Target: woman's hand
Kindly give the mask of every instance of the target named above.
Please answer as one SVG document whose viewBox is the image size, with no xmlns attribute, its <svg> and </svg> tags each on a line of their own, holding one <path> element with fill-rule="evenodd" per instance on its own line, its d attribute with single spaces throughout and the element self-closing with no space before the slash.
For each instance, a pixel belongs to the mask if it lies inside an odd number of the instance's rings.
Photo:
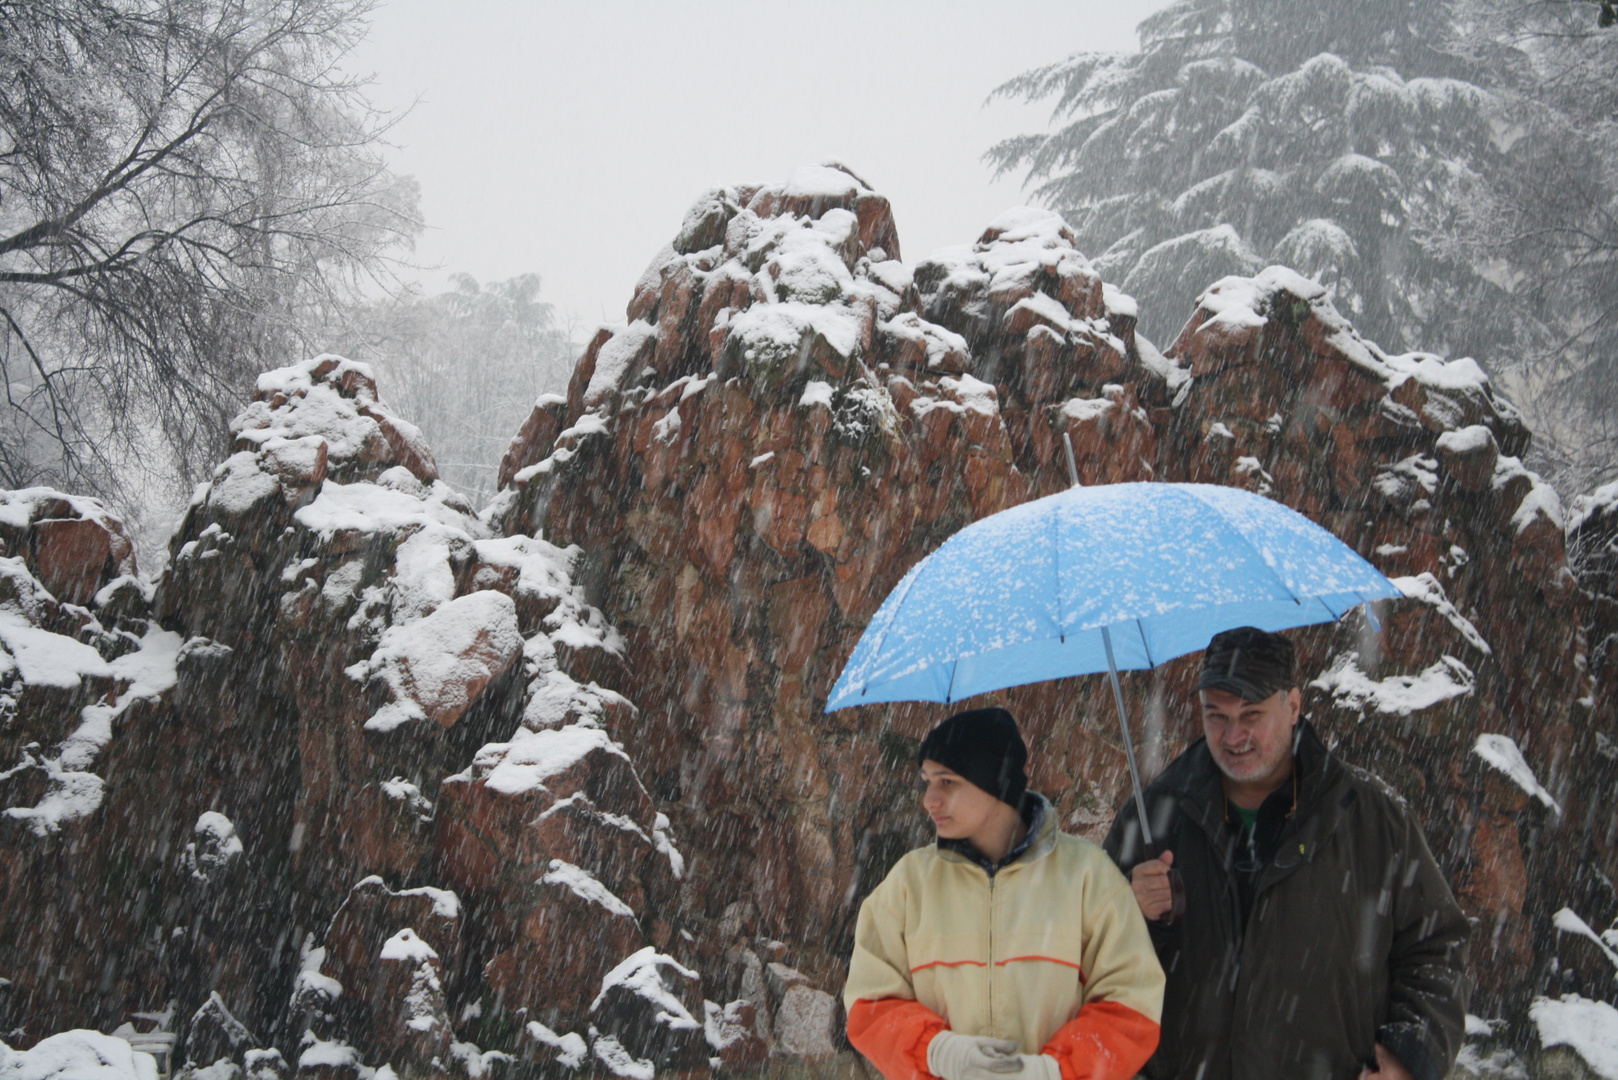
<svg viewBox="0 0 1618 1080">
<path fill-rule="evenodd" d="M 936 1034 L 928 1045 L 928 1070 L 943 1080 L 1005 1080 L 1008 1076 L 1023 1072 L 1024 1064 L 1016 1043 L 1008 1040 L 959 1034 L 948 1029 Z"/>
<path fill-rule="evenodd" d="M 1019 1055 L 1024 1065 L 1021 1075 L 1017 1080 L 1062 1080 L 1060 1066 L 1056 1058 L 1048 1054 Z"/>
</svg>

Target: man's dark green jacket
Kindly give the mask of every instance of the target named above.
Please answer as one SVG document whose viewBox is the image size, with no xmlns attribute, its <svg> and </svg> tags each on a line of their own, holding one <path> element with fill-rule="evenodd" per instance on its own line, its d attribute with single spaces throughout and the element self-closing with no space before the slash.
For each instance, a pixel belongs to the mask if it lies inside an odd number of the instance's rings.
<svg viewBox="0 0 1618 1080">
<path fill-rule="evenodd" d="M 1253 905 L 1243 920 L 1234 861 L 1245 852 L 1234 813 L 1227 815 L 1220 772 L 1200 739 L 1166 768 L 1144 793 L 1157 847 L 1171 852 L 1187 886 L 1187 915 L 1171 928 L 1151 923 L 1154 944 L 1167 977 L 1160 1047 L 1141 1074 L 1154 1080 L 1355 1080 L 1381 1041 L 1418 1080 L 1441 1080 L 1454 1062 L 1464 1031 L 1468 926 L 1410 811 L 1384 783 L 1336 758 L 1302 721 L 1295 737 L 1296 801 L 1270 844 L 1275 854 L 1257 875 Z M 1125 874 L 1145 858 L 1134 801 L 1123 807 L 1103 845 Z"/>
</svg>

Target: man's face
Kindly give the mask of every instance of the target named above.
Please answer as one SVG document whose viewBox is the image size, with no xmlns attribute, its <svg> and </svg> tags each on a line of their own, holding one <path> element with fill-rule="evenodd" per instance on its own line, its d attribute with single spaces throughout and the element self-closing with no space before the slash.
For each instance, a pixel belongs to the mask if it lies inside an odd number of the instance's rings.
<svg viewBox="0 0 1618 1080">
<path fill-rule="evenodd" d="M 958 774 L 931 760 L 925 760 L 921 767 L 921 779 L 924 785 L 922 805 L 934 824 L 941 839 L 965 839 L 979 834 L 999 804 L 999 800 Z"/>
<path fill-rule="evenodd" d="M 1236 782 L 1259 785 L 1284 776 L 1290 765 L 1294 729 L 1301 710 L 1301 692 L 1295 687 L 1258 702 L 1249 702 L 1230 692 L 1218 690 L 1205 690 L 1200 693 L 1204 728 L 1208 746 L 1216 764 L 1227 777 Z"/>
</svg>

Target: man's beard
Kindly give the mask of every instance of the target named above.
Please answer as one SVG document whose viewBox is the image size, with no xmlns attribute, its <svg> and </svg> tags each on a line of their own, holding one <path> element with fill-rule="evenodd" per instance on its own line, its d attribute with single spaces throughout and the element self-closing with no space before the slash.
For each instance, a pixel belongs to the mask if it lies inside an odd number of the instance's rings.
<svg viewBox="0 0 1618 1080">
<path fill-rule="evenodd" d="M 1256 755 L 1244 757 L 1238 763 L 1250 770 L 1243 773 L 1234 772 L 1224 759 L 1224 754 L 1218 753 L 1211 755 L 1222 774 L 1233 781 L 1248 782 L 1265 778 L 1276 772 L 1284 758 L 1291 752 L 1290 741 L 1281 741 L 1268 759 L 1260 758 Z"/>
</svg>

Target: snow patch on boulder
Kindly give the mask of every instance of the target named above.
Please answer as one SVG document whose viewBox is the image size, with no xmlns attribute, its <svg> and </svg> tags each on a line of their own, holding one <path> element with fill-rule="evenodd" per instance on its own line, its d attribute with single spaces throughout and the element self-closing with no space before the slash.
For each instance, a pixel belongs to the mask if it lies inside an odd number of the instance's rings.
<svg viewBox="0 0 1618 1080">
<path fill-rule="evenodd" d="M 329 458 L 337 462 L 350 462 L 401 454 L 413 465 L 412 471 L 425 480 L 437 476 L 432 454 L 420 430 L 388 409 L 377 397 L 375 377 L 369 365 L 330 354 L 323 355 L 259 375 L 253 402 L 232 420 L 231 430 L 238 444 L 261 450 L 271 443 L 293 442 L 316 436 L 325 442 Z"/>
<path fill-rule="evenodd" d="M 549 871 L 539 879 L 539 884 L 556 884 L 564 886 L 581 899 L 601 907 L 611 914 L 633 919 L 636 913 L 587 870 L 559 859 L 551 859 Z"/>
<path fill-rule="evenodd" d="M 384 961 L 401 962 L 413 964 L 420 964 L 438 960 L 438 954 L 428 943 L 423 940 L 411 928 L 404 928 L 385 941 L 379 953 L 379 958 Z"/>
<path fill-rule="evenodd" d="M 1385 357 L 1385 362 L 1395 375 L 1390 385 L 1395 385 L 1407 377 L 1435 389 L 1454 391 L 1484 391 L 1490 386 L 1490 380 L 1479 364 L 1472 357 L 1448 360 L 1430 353 L 1412 353 Z"/>
<path fill-rule="evenodd" d="M 1465 455 L 1481 451 L 1495 443 L 1493 432 L 1485 425 L 1480 424 L 1441 433 L 1435 443 L 1437 449 L 1457 455 Z"/>
<path fill-rule="evenodd" d="M 461 1065 L 470 1080 L 480 1080 L 495 1070 L 497 1066 L 511 1067 L 517 1060 L 513 1055 L 495 1050 L 483 1051 L 474 1043 L 469 1042 L 451 1041 L 450 1052 L 453 1059 Z"/>
<path fill-rule="evenodd" d="M 657 1009 L 655 1021 L 676 1030 L 701 1030 L 702 1026 L 679 999 L 669 991 L 663 980 L 661 969 L 666 967 L 678 975 L 693 981 L 700 979 L 697 973 L 685 967 L 672 957 L 662 953 L 651 945 L 634 953 L 611 970 L 603 979 L 600 992 L 590 1006 L 592 1012 L 599 1008 L 609 992 L 615 988 L 622 988 L 654 1004 Z"/>
<path fill-rule="evenodd" d="M 244 854 L 245 848 L 231 819 L 216 811 L 205 811 L 199 817 L 193 828 L 193 841 L 187 845 L 183 861 L 194 880 L 206 883 L 227 869 Z"/>
<path fill-rule="evenodd" d="M 1605 1080 L 1618 1080 L 1618 1010 L 1606 1002 L 1587 999 L 1574 993 L 1555 999 L 1540 997 L 1529 1006 L 1529 1017 L 1536 1026 L 1541 1046 L 1547 1049 L 1557 1046 L 1568 1046 L 1596 1073 Z"/>
<path fill-rule="evenodd" d="M 510 742 L 487 744 L 479 750 L 469 771 L 458 776 L 464 779 L 483 779 L 492 790 L 511 795 L 542 787 L 545 780 L 568 769 L 591 753 L 599 750 L 628 761 L 628 754 L 602 729 L 577 722 L 564 728 L 534 731 L 526 728 L 519 729 Z"/>
<path fill-rule="evenodd" d="M 595 368 L 583 395 L 584 404 L 588 409 L 597 406 L 610 393 L 616 389 L 634 361 L 657 334 L 656 326 L 646 321 L 638 321 L 614 329 L 613 336 L 598 349 Z"/>
<path fill-rule="evenodd" d="M 1396 578 L 1391 581 L 1407 598 L 1416 600 L 1433 608 L 1449 622 L 1466 641 L 1485 655 L 1492 655 L 1492 649 L 1473 623 L 1462 614 L 1447 597 L 1442 585 L 1430 571 L 1419 575 Z"/>
<path fill-rule="evenodd" d="M 294 521 L 329 541 L 340 532 L 371 533 L 398 533 L 444 525 L 464 533 L 477 527 L 461 507 L 459 495 L 441 482 L 435 482 L 427 499 L 365 481 L 343 484 L 327 479 L 313 502 L 297 511 Z"/>
<path fill-rule="evenodd" d="M 362 1070 L 363 1063 L 358 1051 L 353 1047 L 338 1040 L 323 1040 L 316 1038 L 303 1049 L 298 1058 L 298 1072 L 320 1070 Z"/>
<path fill-rule="evenodd" d="M 157 1064 L 153 1055 L 135 1050 L 124 1039 L 85 1029 L 76 1029 L 49 1036 L 25 1051 L 16 1051 L 0 1041 L 0 1080 L 158 1080 Z"/>
<path fill-rule="evenodd" d="M 388 731 L 412 720 L 427 719 L 448 728 L 458 721 L 485 686 L 509 668 L 522 650 L 523 642 L 518 626 L 514 602 L 501 592 L 480 591 L 452 600 L 424 618 L 388 628 L 365 670 L 367 675 L 382 677 L 394 697 L 366 722 L 367 730 Z"/>
<path fill-rule="evenodd" d="M 1475 683 L 1474 673 L 1463 663 L 1448 654 L 1416 675 L 1395 675 L 1375 680 L 1358 666 L 1358 653 L 1351 652 L 1339 656 L 1327 671 L 1308 685 L 1331 694 L 1336 707 L 1351 709 L 1363 715 L 1368 712 L 1405 716 L 1434 707 L 1454 698 L 1472 693 Z"/>
<path fill-rule="evenodd" d="M 1592 519 L 1610 513 L 1613 507 L 1618 505 L 1618 480 L 1599 487 L 1592 492 L 1574 498 L 1571 505 L 1571 511 L 1566 526 L 1567 533 L 1571 534 L 1576 532 Z"/>
<path fill-rule="evenodd" d="M 526 1026 L 525 1031 L 529 1038 L 536 1042 L 554 1049 L 558 1052 L 556 1061 L 568 1068 L 576 1070 L 582 1066 L 590 1050 L 584 1038 L 575 1032 L 559 1035 L 544 1024 L 537 1021 L 530 1021 Z"/>
<path fill-rule="evenodd" d="M 1503 734 L 1484 734 L 1478 736 L 1472 751 L 1491 766 L 1506 775 L 1513 783 L 1560 816 L 1561 806 L 1539 782 L 1513 739 Z"/>
<path fill-rule="evenodd" d="M 1556 912 L 1553 916 L 1552 922 L 1559 934 L 1569 934 L 1585 938 L 1593 942 L 1611 964 L 1618 969 L 1618 951 L 1615 951 L 1615 943 L 1618 943 L 1618 931 L 1609 930 L 1603 935 L 1599 935 L 1581 918 L 1569 908 L 1564 907 Z"/>
<path fill-rule="evenodd" d="M 823 303 L 807 303 L 797 298 L 772 304 L 756 305 L 730 319 L 729 338 L 738 342 L 742 358 L 751 365 L 774 367 L 796 363 L 808 335 L 819 335 L 840 357 L 852 357 L 859 343 L 860 325 L 852 312 Z"/>
<path fill-rule="evenodd" d="M 19 683 L 29 683 L 36 674 L 43 685 L 73 689 L 81 683 L 64 681 L 70 668 L 79 671 L 79 678 L 102 677 L 112 680 L 116 694 L 80 710 L 80 724 L 54 748 L 36 757 L 25 753 L 25 760 L 11 768 L 44 768 L 49 784 L 36 805 L 5 808 L 6 816 L 26 822 L 35 836 L 45 836 L 94 813 L 102 803 L 106 783 L 89 770 L 112 738 L 115 721 L 137 701 L 155 700 L 173 688 L 182 638 L 176 633 L 149 625 L 135 650 L 105 663 L 96 650 L 73 639 L 30 626 L 0 606 L 0 708 L 14 700 L 7 691 L 8 674 Z M 53 650 L 68 660 L 48 661 L 42 650 Z"/>
<path fill-rule="evenodd" d="M 593 1050 L 596 1057 L 610 1074 L 630 1080 L 654 1080 L 657 1068 L 652 1059 L 635 1058 L 614 1036 L 597 1032 L 592 1027 Z"/>
<path fill-rule="evenodd" d="M 799 166 L 793 170 L 782 190 L 788 196 L 817 198 L 836 197 L 851 197 L 867 189 L 850 173 L 842 169 L 824 165 Z"/>
</svg>

